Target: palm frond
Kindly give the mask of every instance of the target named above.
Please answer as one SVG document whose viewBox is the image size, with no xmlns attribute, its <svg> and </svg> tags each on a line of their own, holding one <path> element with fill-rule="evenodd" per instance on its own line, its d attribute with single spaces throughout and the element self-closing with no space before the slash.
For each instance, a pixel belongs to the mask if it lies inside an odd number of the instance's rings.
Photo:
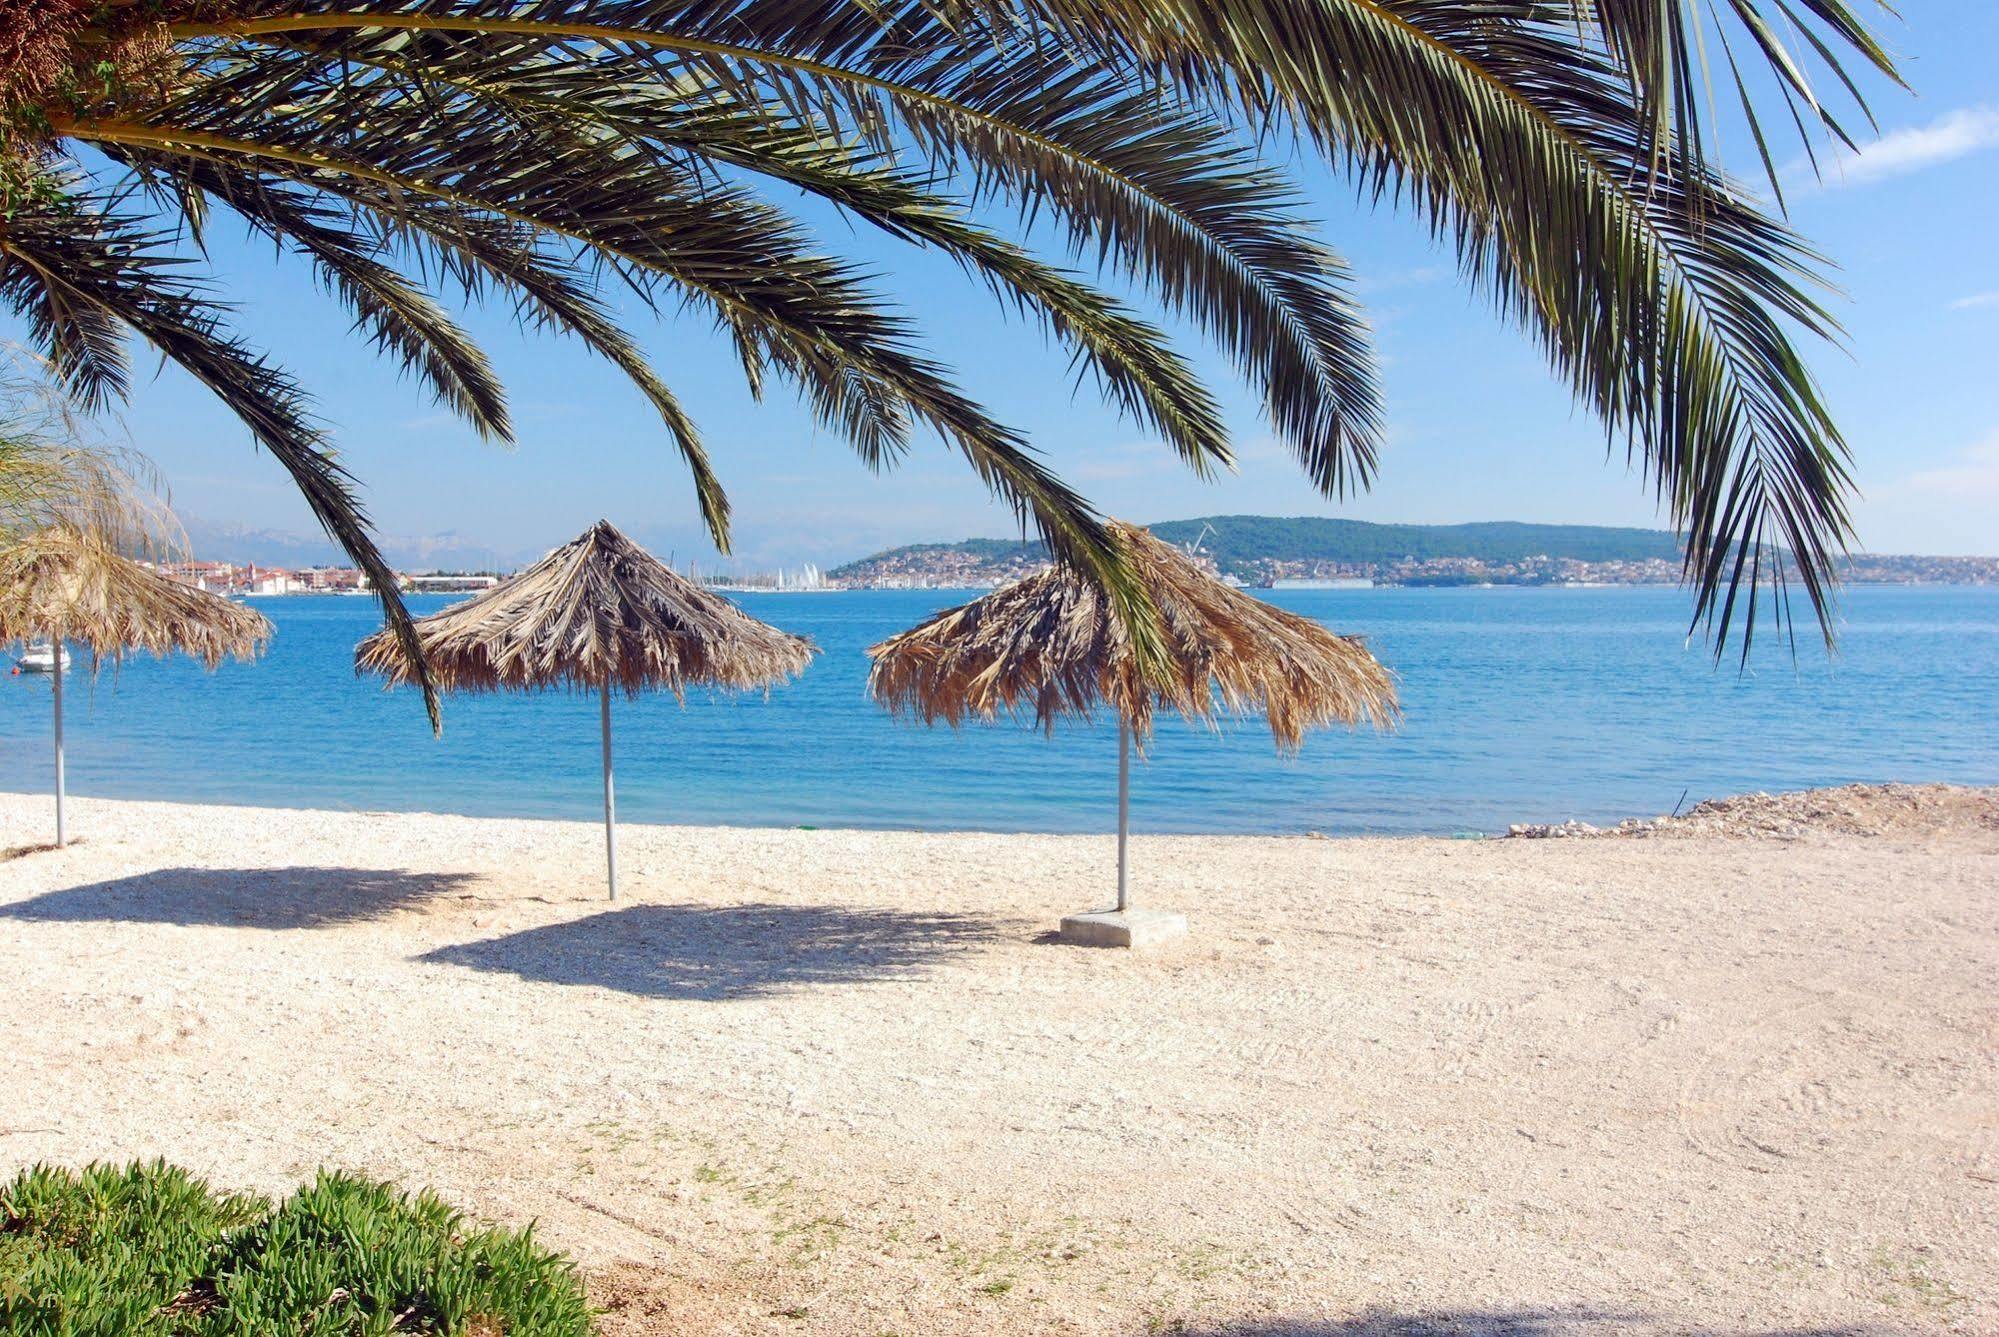
<svg viewBox="0 0 1999 1337">
<path fill-rule="evenodd" d="M 807 192 L 912 244 L 942 249 L 1072 348 L 1118 403 L 1202 471 L 1229 459 L 1215 402 L 1157 330 L 1089 282 L 972 220 L 991 202 L 1012 205 L 1030 237 L 1044 218 L 1075 260 L 1132 279 L 1223 349 L 1258 391 L 1276 431 L 1328 495 L 1366 485 L 1376 465 L 1381 409 L 1368 335 L 1343 262 L 1318 240 L 1289 183 L 1250 142 L 1309 142 L 1380 201 L 1407 203 L 1456 249 L 1467 278 L 1530 334 L 1634 460 L 1686 533 L 1696 615 L 1721 649 L 1739 624 L 1745 650 L 1756 623 L 1758 580 L 1798 581 L 1827 628 L 1834 560 L 1848 536 L 1846 449 L 1801 355 L 1799 341 L 1833 336 L 1817 256 L 1716 171 L 1708 147 L 1706 44 L 1719 49 L 1768 168 L 1772 156 L 1759 113 L 1775 100 L 1806 134 L 1845 135 L 1819 80 L 1865 111 L 1857 73 L 1893 69 L 1854 0 L 727 0 L 328 0 L 303 12 L 161 0 L 140 16 L 114 4 L 74 37 L 80 63 L 144 31 L 171 59 L 121 93 L 42 99 L 47 141 L 93 143 L 126 162 L 160 214 L 196 238 L 215 201 L 308 252 L 375 338 L 465 412 L 499 427 L 497 389 L 426 287 L 502 291 L 526 319 L 573 332 L 641 385 L 690 464 L 711 530 L 727 543 L 727 506 L 692 425 L 601 298 L 613 286 L 652 306 L 691 301 L 734 343 L 754 392 L 776 372 L 875 466 L 896 460 L 917 428 L 937 431 L 1073 560 L 1104 575 L 1134 617 L 1157 612 L 1099 519 L 1012 431 L 964 395 L 859 270 L 821 249 L 761 188 Z M 13 300 L 78 385 L 108 397 L 124 384 L 111 332 L 60 284 L 25 278 Z"/>
<path fill-rule="evenodd" d="M 486 437 L 512 439 L 504 389 L 481 349 L 430 296 L 381 258 L 378 249 L 351 226 L 351 220 L 316 197 L 248 173 L 222 171 L 212 161 L 110 146 L 112 158 L 173 181 L 182 207 L 203 196 L 218 199 L 274 243 L 288 243 L 312 260 L 326 285 L 337 294 L 380 349 L 393 355 L 406 370 L 416 372 L 429 384 L 437 400 L 466 419 Z"/>
<path fill-rule="evenodd" d="M 560 17 L 524 19 L 504 0 L 473 0 L 438 12 L 349 12 L 174 26 L 175 33 L 282 42 L 297 35 L 378 27 L 416 49 L 427 34 L 485 46 L 496 58 L 541 63 L 607 49 L 628 82 L 721 89 L 747 105 L 772 102 L 837 134 L 844 127 L 877 131 L 899 125 L 919 135 L 926 152 L 966 164 L 980 189 L 1004 193 L 1029 214 L 1044 210 L 1063 220 L 1077 248 L 1117 262 L 1213 335 L 1260 385 L 1276 426 L 1329 493 L 1365 483 L 1379 434 L 1379 406 L 1366 329 L 1345 289 L 1346 271 L 1293 210 L 1293 192 L 1211 119 L 1185 110 L 1156 88 L 1128 89 L 1013 30 L 957 28 L 915 0 L 889 5 L 774 3 L 676 10 L 669 18 L 645 0 L 571 0 Z"/>
<path fill-rule="evenodd" d="M 292 380 L 230 333 L 215 305 L 189 284 L 175 261 L 159 252 L 158 239 L 130 218 L 111 213 L 89 196 L 72 196 L 60 210 L 19 209 L 7 222 L 0 256 L 0 297 L 18 310 L 55 299 L 71 307 L 97 309 L 138 334 L 220 399 L 288 471 L 317 520 L 369 576 L 388 622 L 413 660 L 420 661 L 420 649 L 394 573 L 373 542 L 365 513 Z M 434 728 L 441 726 L 437 695 L 419 661 L 415 669 Z M 66 365 L 59 347 L 46 351 L 58 368 Z"/>
<path fill-rule="evenodd" d="M 1025 441 L 953 387 L 940 367 L 914 350 L 912 331 L 839 262 L 813 253 L 806 239 L 781 212 L 740 192 L 705 186 L 632 157 L 602 165 L 588 192 L 575 190 L 573 166 L 556 143 L 535 143 L 520 126 L 510 126 L 504 163 L 482 163 L 462 148 L 482 128 L 476 114 L 421 129 L 398 124 L 419 110 L 397 104 L 381 106 L 370 140 L 373 161 L 355 161 L 254 112 L 237 90 L 227 103 L 213 102 L 198 127 L 161 132 L 117 123 L 68 126 L 75 137 L 107 145 L 152 147 L 255 169 L 338 193 L 350 179 L 383 191 L 448 203 L 550 231 L 582 245 L 646 301 L 659 302 L 665 286 L 709 305 L 720 321 L 754 343 L 765 362 L 817 388 L 831 377 L 857 378 L 938 432 L 964 454 L 986 485 L 1036 521 L 1053 546 L 1127 595 L 1131 590 L 1092 510 L 1035 458 Z M 458 146 L 448 180 L 425 176 L 429 137 L 440 133 Z"/>
<path fill-rule="evenodd" d="M 1744 67 L 1753 57 L 1734 54 L 1739 40 L 1777 86 L 1781 106 L 1797 126 L 1808 155 L 1812 144 L 1807 122 L 1816 122 L 1836 141 L 1853 144 L 1826 94 L 1814 81 L 1813 68 L 1871 123 L 1873 118 L 1851 62 L 1900 84 L 1892 59 L 1861 16 L 1868 8 L 1893 13 L 1881 0 L 1850 4 L 1843 0 L 1687 0 L 1662 5 L 1655 0 L 1567 0 L 1577 18 L 1596 27 L 1615 66 L 1629 80 L 1640 120 L 1657 157 L 1676 151 L 1696 162 L 1705 162 L 1705 109 L 1712 104 L 1714 79 L 1704 52 L 1709 35 L 1722 56 L 1770 185 L 1781 199 L 1782 186 L 1756 97 L 1750 91 Z"/>
<path fill-rule="evenodd" d="M 527 327 L 553 330 L 573 337 L 617 368 L 646 398 L 660 418 L 692 476 L 701 513 L 717 549 L 726 555 L 731 549 L 730 504 L 693 419 L 635 342 L 617 323 L 593 290 L 591 277 L 569 258 L 552 253 L 534 229 L 441 201 L 398 196 L 364 182 L 348 182 L 326 192 L 344 198 L 381 226 L 385 240 L 408 254 L 420 268 L 473 299 L 492 289 L 512 302 L 518 319 Z"/>
<path fill-rule="evenodd" d="M 733 169 L 794 187 L 829 201 L 896 238 L 947 252 L 1000 295 L 1040 316 L 1053 336 L 1076 349 L 1128 414 L 1155 429 L 1201 475 L 1230 459 L 1226 430 L 1211 395 L 1153 327 L 1135 317 L 1116 300 L 969 220 L 961 202 L 937 193 L 927 179 L 896 165 L 892 157 L 802 121 L 777 104 L 750 104 L 691 75 L 667 86 L 633 81 L 601 66 L 491 55 L 475 44 L 410 41 L 406 33 L 342 42 L 338 60 L 381 72 L 403 83 L 410 97 L 469 98 L 517 119 L 591 137 L 602 150 L 623 154 L 667 153 L 679 169 Z M 306 33 L 295 44 L 316 54 L 330 54 Z M 866 455 L 882 453 L 856 439 Z"/>
<path fill-rule="evenodd" d="M 1261 0 L 1200 7 L 1198 22 L 1172 26 L 1140 1 L 1035 0 L 1050 21 L 1202 96 L 1297 125 L 1384 197 L 1411 202 L 1457 247 L 1467 277 L 1533 334 L 1585 403 L 1646 463 L 1655 488 L 1687 535 L 1696 620 L 1725 646 L 1742 593 L 1765 575 L 1777 582 L 1780 617 L 1786 578 L 1797 578 L 1829 639 L 1833 562 L 1850 537 L 1848 453 L 1790 331 L 1828 337 L 1836 328 L 1821 302 L 1820 258 L 1701 163 L 1679 138 L 1661 145 L 1628 76 L 1567 13 L 1529 2 L 1467 5 L 1446 0 L 1333 0 L 1305 11 Z"/>
</svg>

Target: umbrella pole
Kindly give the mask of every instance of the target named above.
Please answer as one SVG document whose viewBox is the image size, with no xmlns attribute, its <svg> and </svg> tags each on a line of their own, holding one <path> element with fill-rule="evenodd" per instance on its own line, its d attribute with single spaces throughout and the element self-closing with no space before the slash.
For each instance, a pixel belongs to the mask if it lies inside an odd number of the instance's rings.
<svg viewBox="0 0 1999 1337">
<path fill-rule="evenodd" d="M 1128 863 L 1127 854 L 1129 819 L 1130 723 L 1121 717 L 1119 727 L 1118 818 L 1117 841 L 1117 911 L 1122 912 L 1128 909 Z"/>
<path fill-rule="evenodd" d="M 54 766 L 56 829 L 55 846 L 60 849 L 66 845 L 64 752 L 63 733 L 63 662 L 64 640 L 58 635 L 53 641 L 54 653 L 52 686 L 54 733 Z"/>
<path fill-rule="evenodd" d="M 617 894 L 617 858 L 611 724 L 611 706 L 608 679 L 601 687 L 600 708 L 607 871 L 609 898 L 615 901 Z"/>
</svg>

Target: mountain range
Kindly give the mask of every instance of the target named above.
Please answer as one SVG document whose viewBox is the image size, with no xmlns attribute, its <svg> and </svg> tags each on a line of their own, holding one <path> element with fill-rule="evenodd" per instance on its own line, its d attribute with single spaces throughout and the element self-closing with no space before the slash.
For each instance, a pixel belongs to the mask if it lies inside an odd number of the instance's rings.
<svg viewBox="0 0 1999 1337">
<path fill-rule="evenodd" d="M 204 560 L 287 568 L 351 565 L 350 559 L 339 546 L 324 536 L 206 521 L 198 517 L 182 517 L 191 552 Z M 454 532 L 427 535 L 379 535 L 378 543 L 390 564 L 400 570 L 509 570 L 541 554 L 501 549 Z"/>
</svg>

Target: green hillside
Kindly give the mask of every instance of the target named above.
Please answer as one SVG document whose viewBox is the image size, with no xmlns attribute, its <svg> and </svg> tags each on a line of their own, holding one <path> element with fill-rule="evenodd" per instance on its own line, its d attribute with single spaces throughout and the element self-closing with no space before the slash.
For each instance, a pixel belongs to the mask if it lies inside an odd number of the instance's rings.
<svg viewBox="0 0 1999 1337">
<path fill-rule="evenodd" d="M 833 568 L 825 573 L 831 579 L 845 579 L 864 575 L 884 565 L 949 555 L 962 555 L 984 562 L 998 562 L 1017 557 L 1039 559 L 1046 553 L 1045 545 L 1038 540 L 969 539 L 951 543 L 913 544 L 884 550 Z"/>
<path fill-rule="evenodd" d="M 1177 545 L 1190 545 L 1209 528 L 1200 548 L 1224 570 L 1234 570 L 1260 559 L 1382 563 L 1403 559 L 1472 558 L 1494 564 L 1541 556 L 1597 562 L 1657 558 L 1676 560 L 1680 552 L 1679 538 L 1669 531 L 1594 526 L 1491 522 L 1450 525 L 1385 524 L 1319 517 L 1212 516 L 1152 524 L 1152 532 Z M 858 577 L 888 564 L 956 553 L 988 562 L 1041 553 L 1040 543 L 1012 540 L 974 539 L 952 544 L 907 545 L 847 564 L 827 573 L 836 578 Z"/>
<path fill-rule="evenodd" d="M 1206 526 L 1213 526 L 1202 547 L 1222 566 L 1259 559 L 1388 562 L 1402 559 L 1473 558 L 1489 562 L 1507 562 L 1537 555 L 1588 561 L 1678 559 L 1680 539 L 1669 531 L 1573 525 L 1535 524 L 1503 521 L 1448 525 L 1383 524 L 1321 517 L 1212 516 L 1150 525 L 1157 535 L 1176 544 L 1191 544 Z"/>
</svg>

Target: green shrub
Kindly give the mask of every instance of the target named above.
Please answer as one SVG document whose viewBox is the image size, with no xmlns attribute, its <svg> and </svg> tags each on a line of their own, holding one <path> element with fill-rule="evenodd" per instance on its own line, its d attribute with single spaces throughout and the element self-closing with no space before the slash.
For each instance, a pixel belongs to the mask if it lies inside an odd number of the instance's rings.
<svg viewBox="0 0 1999 1337">
<path fill-rule="evenodd" d="M 121 1168 L 94 1166 L 78 1171 L 35 1166 L 0 1190 L 0 1334 L 34 1337 L 243 1337 L 279 1332 L 306 1337 L 370 1337 L 389 1333 L 474 1337 L 583 1337 L 594 1329 L 573 1264 L 535 1243 L 531 1232 L 478 1228 L 429 1192 L 412 1195 L 356 1177 L 327 1172 L 274 1208 L 260 1199 L 219 1195 L 181 1169 L 157 1163 Z"/>
<path fill-rule="evenodd" d="M 170 1308 L 205 1269 L 227 1230 L 247 1224 L 268 1209 L 259 1200 L 218 1196 L 183 1170 L 158 1163 L 120 1168 L 93 1165 L 79 1172 L 38 1166 L 22 1173 L 0 1193 L 0 1332 L 72 1337 L 104 1337 L 179 1333 Z"/>
</svg>

